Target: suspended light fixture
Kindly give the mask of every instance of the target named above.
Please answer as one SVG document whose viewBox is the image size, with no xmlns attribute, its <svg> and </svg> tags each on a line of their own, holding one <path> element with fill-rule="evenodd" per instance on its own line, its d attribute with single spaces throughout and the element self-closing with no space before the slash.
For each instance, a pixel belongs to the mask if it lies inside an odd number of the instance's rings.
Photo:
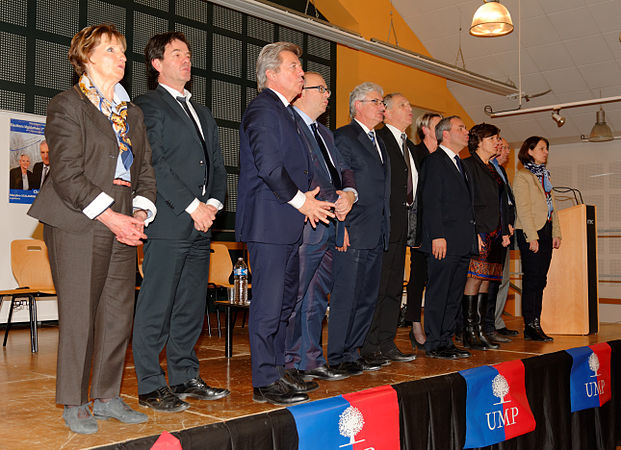
<svg viewBox="0 0 621 450">
<path fill-rule="evenodd" d="M 600 105 L 600 109 L 596 113 L 596 122 L 593 127 L 589 136 L 588 140 L 591 142 L 601 142 L 610 141 L 614 139 L 610 126 L 606 123 L 605 116 L 605 112 Z"/>
<path fill-rule="evenodd" d="M 484 4 L 478 8 L 473 17 L 472 24 L 469 32 L 471 35 L 479 37 L 497 37 L 506 35 L 512 32 L 514 28 L 509 11 L 504 6 L 500 4 L 498 0 L 484 0 Z"/>
<path fill-rule="evenodd" d="M 553 110 L 552 117 L 553 119 L 556 123 L 559 128 L 563 126 L 566 122 L 566 118 L 560 115 L 560 110 Z"/>
</svg>

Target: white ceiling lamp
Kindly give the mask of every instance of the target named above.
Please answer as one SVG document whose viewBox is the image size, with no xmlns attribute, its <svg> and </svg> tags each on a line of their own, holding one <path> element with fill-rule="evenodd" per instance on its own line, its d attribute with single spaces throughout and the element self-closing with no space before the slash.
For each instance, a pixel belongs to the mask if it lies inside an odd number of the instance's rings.
<svg viewBox="0 0 621 450">
<path fill-rule="evenodd" d="M 610 141 L 614 139 L 610 126 L 606 123 L 605 116 L 605 112 L 600 105 L 600 109 L 596 113 L 596 122 L 594 125 L 588 138 L 588 142 L 603 142 Z"/>
<path fill-rule="evenodd" d="M 504 6 L 500 4 L 498 0 L 483 0 L 486 2 L 478 8 L 473 17 L 472 24 L 470 30 L 470 34 L 477 37 L 497 37 L 506 35 L 512 32 L 514 28 L 509 11 Z"/>
</svg>

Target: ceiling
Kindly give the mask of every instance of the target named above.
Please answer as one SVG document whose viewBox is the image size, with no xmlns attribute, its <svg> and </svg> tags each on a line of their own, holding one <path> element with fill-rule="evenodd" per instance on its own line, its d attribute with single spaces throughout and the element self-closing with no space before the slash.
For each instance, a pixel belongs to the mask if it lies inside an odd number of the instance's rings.
<svg viewBox="0 0 621 450">
<path fill-rule="evenodd" d="M 521 61 L 522 91 L 529 95 L 552 89 L 550 93 L 523 103 L 521 109 L 621 95 L 621 0 L 500 0 L 510 11 L 515 28 L 511 35 L 495 38 L 475 38 L 468 33 L 473 14 L 484 1 L 480 0 L 392 0 L 393 5 L 434 58 L 460 66 L 462 61 L 457 59 L 461 29 L 461 46 L 466 69 L 502 81 L 510 80 L 518 86 L 518 28 L 521 22 Z M 448 81 L 448 88 L 474 121 L 493 123 L 501 129 L 501 134 L 511 142 L 518 143 L 532 135 L 546 136 L 554 143 L 577 142 L 581 134 L 588 135 L 595 121 L 596 106 L 573 108 L 560 111 L 567 121 L 560 129 L 552 119 L 550 111 L 502 118 L 491 119 L 483 111 L 484 105 L 491 105 L 494 111 L 517 108 L 517 101 Z M 621 134 L 621 101 L 604 105 L 607 121 L 616 136 Z M 417 99 L 410 99 L 415 105 Z"/>
</svg>

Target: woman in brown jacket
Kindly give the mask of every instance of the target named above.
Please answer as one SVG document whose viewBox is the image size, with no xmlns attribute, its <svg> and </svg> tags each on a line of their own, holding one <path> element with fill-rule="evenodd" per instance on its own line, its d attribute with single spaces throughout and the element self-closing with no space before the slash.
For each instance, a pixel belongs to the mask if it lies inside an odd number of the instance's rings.
<svg viewBox="0 0 621 450">
<path fill-rule="evenodd" d="M 550 144 L 546 138 L 533 136 L 525 140 L 517 156 L 525 168 L 519 170 L 514 178 L 513 189 L 516 206 L 516 233 L 518 245 L 520 250 L 523 275 L 522 286 L 522 312 L 525 324 L 524 339 L 548 342 L 554 340 L 543 332 L 540 322 L 543 292 L 547 282 L 547 275 L 552 255 L 552 249 L 560 248 L 561 234 L 549 172 L 546 166 Z"/>
</svg>

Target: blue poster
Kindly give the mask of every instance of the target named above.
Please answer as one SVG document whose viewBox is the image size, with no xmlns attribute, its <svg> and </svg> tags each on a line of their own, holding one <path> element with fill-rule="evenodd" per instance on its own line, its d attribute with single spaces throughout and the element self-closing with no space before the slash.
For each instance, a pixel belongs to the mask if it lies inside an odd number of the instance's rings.
<svg viewBox="0 0 621 450">
<path fill-rule="evenodd" d="M 44 135 L 45 123 L 30 120 L 10 119 L 9 173 L 9 203 L 32 204 L 49 171 L 49 152 Z"/>
</svg>

